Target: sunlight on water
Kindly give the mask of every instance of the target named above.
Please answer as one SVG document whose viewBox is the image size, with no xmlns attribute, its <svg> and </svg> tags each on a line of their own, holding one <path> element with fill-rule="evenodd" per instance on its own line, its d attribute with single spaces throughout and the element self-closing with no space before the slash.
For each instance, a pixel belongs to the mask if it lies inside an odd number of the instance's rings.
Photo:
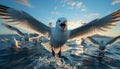
<svg viewBox="0 0 120 69">
<path fill-rule="evenodd" d="M 77 68 L 73 66 L 69 66 L 71 65 L 65 63 L 65 61 L 60 58 L 56 57 L 52 57 L 50 58 L 45 57 L 41 58 L 41 57 L 38 59 L 36 59 L 32 62 L 34 63 L 32 63 L 25 68 L 27 69 L 31 69 L 29 68 L 38 69 L 43 69 L 41 68 L 46 69 L 75 69 Z"/>
</svg>

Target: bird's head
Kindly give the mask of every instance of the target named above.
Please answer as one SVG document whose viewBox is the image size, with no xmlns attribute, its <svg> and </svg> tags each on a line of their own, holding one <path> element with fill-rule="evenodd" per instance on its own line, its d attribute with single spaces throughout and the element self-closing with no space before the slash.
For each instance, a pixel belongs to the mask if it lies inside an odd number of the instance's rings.
<svg viewBox="0 0 120 69">
<path fill-rule="evenodd" d="M 58 28 L 65 33 L 67 28 L 67 19 L 63 17 L 62 17 L 58 18 L 58 19 L 56 23 L 56 27 Z"/>
</svg>

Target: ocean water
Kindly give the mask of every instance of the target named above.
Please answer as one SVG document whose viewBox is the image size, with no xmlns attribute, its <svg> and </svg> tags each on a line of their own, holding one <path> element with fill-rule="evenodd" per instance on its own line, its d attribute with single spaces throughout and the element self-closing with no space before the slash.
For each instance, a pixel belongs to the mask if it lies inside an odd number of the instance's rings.
<svg viewBox="0 0 120 69">
<path fill-rule="evenodd" d="M 113 46 L 108 47 L 104 57 L 99 57 L 98 54 L 98 47 L 88 42 L 89 43 L 85 46 L 86 48 L 84 52 L 82 46 L 75 46 L 76 44 L 71 43 L 71 45 L 69 44 L 71 47 L 71 49 L 64 52 L 62 52 L 62 54 L 61 58 L 57 57 L 52 57 L 52 56 L 51 52 L 47 51 L 42 45 L 24 48 L 15 50 L 10 47 L 10 43 L 8 42 L 0 42 L 0 69 L 120 69 L 120 42 L 116 42 L 118 43 L 111 45 Z M 102 40 L 102 38 L 97 38 L 97 40 Z M 107 41 L 110 40 L 106 38 L 105 40 Z"/>
</svg>

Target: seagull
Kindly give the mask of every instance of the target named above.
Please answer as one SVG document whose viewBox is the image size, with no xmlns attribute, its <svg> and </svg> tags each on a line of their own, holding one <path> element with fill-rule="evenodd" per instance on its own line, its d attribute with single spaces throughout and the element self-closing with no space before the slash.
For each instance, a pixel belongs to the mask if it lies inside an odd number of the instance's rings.
<svg viewBox="0 0 120 69">
<path fill-rule="evenodd" d="M 25 42 L 29 42 L 30 40 L 30 33 L 29 35 L 28 33 L 24 35 L 24 38 Z"/>
<path fill-rule="evenodd" d="M 24 41 L 29 41 L 29 34 L 25 34 L 18 29 L 10 25 L 3 23 L 2 22 L 2 26 L 3 26 L 8 29 L 13 31 L 18 35 L 22 37 L 24 37 Z"/>
<path fill-rule="evenodd" d="M 100 53 L 99 54 L 99 55 L 103 55 L 104 57 L 104 52 L 107 48 L 107 47 L 112 45 L 113 44 L 114 44 L 119 41 L 120 41 L 120 36 L 118 36 L 114 38 L 107 42 L 103 40 L 100 42 L 99 42 L 91 37 L 88 37 L 90 41 L 94 44 L 99 46 Z"/>
<path fill-rule="evenodd" d="M 11 47 L 11 48 L 16 50 L 20 48 L 21 48 L 18 44 L 18 40 L 17 42 L 16 38 L 12 37 L 11 41 L 10 39 Z"/>
<path fill-rule="evenodd" d="M 3 26 L 8 29 L 13 31 L 14 32 L 18 35 L 22 37 L 24 37 L 24 41 L 29 41 L 31 39 L 29 38 L 38 37 L 38 34 L 31 34 L 31 35 L 27 33 L 28 34 L 25 34 L 15 27 L 12 26 L 8 24 L 2 23 L 2 27 Z"/>
<path fill-rule="evenodd" d="M 34 41 L 34 45 L 37 46 L 38 46 L 38 41 L 39 43 L 38 38 L 35 38 Z"/>
<path fill-rule="evenodd" d="M 37 34 L 33 34 L 29 35 L 30 34 L 25 34 L 18 29 L 10 25 L 3 23 L 2 22 L 2 26 L 6 27 L 8 29 L 13 31 L 18 35 L 23 37 L 24 35 L 24 41 L 28 42 L 30 39 L 30 38 L 39 36 Z M 38 38 L 34 38 L 34 45 L 37 46 L 38 44 Z M 47 42 L 47 39 L 46 41 L 44 37 L 43 36 L 44 40 L 42 41 Z M 16 44 L 17 42 L 14 38 L 14 41 L 16 41 Z"/>
<path fill-rule="evenodd" d="M 2 23 L 2 27 L 3 26 L 10 30 L 14 31 L 17 35 L 22 36 L 24 36 L 24 33 L 23 33 L 18 29 L 14 27 L 4 23 Z"/>
<path fill-rule="evenodd" d="M 102 18 L 93 20 L 86 24 L 77 28 L 71 30 L 70 31 L 67 27 L 68 20 L 64 17 L 62 17 L 58 18 L 56 22 L 56 26 L 51 28 L 43 23 L 39 21 L 27 13 L 21 10 L 18 10 L 4 5 L 0 5 L 0 18 L 5 22 L 19 28 L 25 29 L 25 30 L 33 32 L 41 35 L 50 34 L 50 42 L 52 54 L 54 57 L 56 54 L 55 49 L 59 49 L 59 52 L 57 54 L 60 58 L 61 54 L 61 47 L 68 41 L 66 40 L 72 39 L 77 37 L 81 37 L 81 38 L 90 36 L 100 33 L 98 32 L 107 31 L 109 29 L 110 29 L 114 26 L 116 26 L 116 22 L 120 21 L 120 10 L 118 10 Z"/>
<path fill-rule="evenodd" d="M 82 42 L 81 40 L 81 46 L 83 46 L 83 51 L 85 52 L 86 49 L 85 49 L 87 45 L 87 41 L 86 43 L 85 39 L 81 38 Z"/>
</svg>

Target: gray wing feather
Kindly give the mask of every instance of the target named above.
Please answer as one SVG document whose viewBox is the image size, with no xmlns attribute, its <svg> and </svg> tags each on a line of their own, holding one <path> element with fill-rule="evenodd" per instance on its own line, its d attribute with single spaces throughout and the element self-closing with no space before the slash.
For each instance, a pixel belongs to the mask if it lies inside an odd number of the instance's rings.
<svg viewBox="0 0 120 69">
<path fill-rule="evenodd" d="M 91 42 L 94 44 L 99 45 L 100 45 L 98 41 L 97 41 L 91 37 L 88 37 L 88 38 L 90 41 Z"/>
<path fill-rule="evenodd" d="M 108 42 L 107 41 L 107 45 L 110 45 L 115 43 L 119 41 L 120 41 L 120 36 L 118 36 L 114 38 Z"/>
<path fill-rule="evenodd" d="M 37 20 L 28 14 L 26 12 L 14 9 L 3 5 L 0 5 L 0 18 L 4 21 L 10 24 L 15 26 L 26 30 L 29 31 L 40 34 L 43 33 L 41 34 L 50 33 L 51 32 L 51 28 L 45 25 L 41 22 Z"/>
<path fill-rule="evenodd" d="M 119 10 L 115 12 L 114 12 L 111 14 L 104 17 L 100 19 L 96 19 L 92 21 L 85 25 L 84 25 L 81 27 L 75 28 L 77 29 L 70 30 L 70 38 L 72 38 L 80 36 L 81 38 L 85 36 L 86 37 L 87 36 L 91 36 L 97 34 L 99 34 L 99 32 L 106 31 L 109 29 L 110 29 L 114 26 L 116 26 L 116 22 L 120 21 L 120 10 Z"/>
<path fill-rule="evenodd" d="M 21 31 L 14 27 L 4 23 L 2 23 L 3 26 L 17 33 L 18 35 L 23 36 L 24 36 L 24 32 L 23 34 Z"/>
</svg>

